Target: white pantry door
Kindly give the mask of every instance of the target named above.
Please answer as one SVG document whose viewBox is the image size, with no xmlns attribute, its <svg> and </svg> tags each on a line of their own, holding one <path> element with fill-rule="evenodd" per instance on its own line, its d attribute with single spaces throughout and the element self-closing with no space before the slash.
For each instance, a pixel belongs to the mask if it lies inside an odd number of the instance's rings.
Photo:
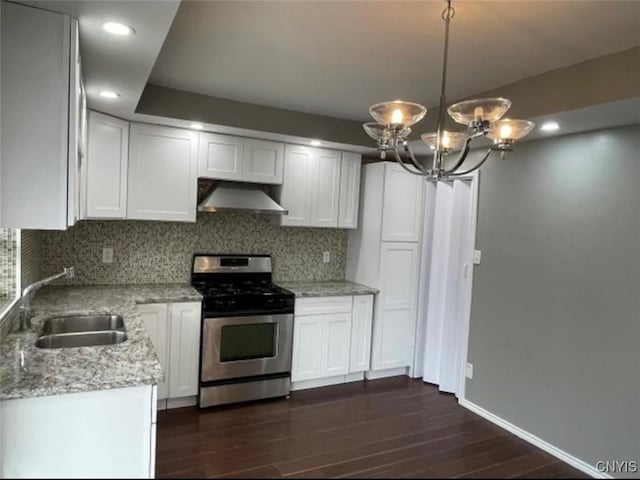
<svg viewBox="0 0 640 480">
<path fill-rule="evenodd" d="M 455 180 L 429 185 L 426 198 L 432 200 L 432 205 L 428 206 L 432 214 L 427 216 L 431 230 L 425 236 L 424 254 L 430 258 L 430 268 L 425 269 L 421 283 L 427 282 L 425 304 L 420 310 L 424 324 L 424 356 L 422 374 L 424 381 L 438 385 L 441 391 L 452 393 L 459 397 L 464 386 L 463 364 L 466 360 L 466 348 L 468 336 L 475 229 L 475 186 L 471 180 Z"/>
</svg>

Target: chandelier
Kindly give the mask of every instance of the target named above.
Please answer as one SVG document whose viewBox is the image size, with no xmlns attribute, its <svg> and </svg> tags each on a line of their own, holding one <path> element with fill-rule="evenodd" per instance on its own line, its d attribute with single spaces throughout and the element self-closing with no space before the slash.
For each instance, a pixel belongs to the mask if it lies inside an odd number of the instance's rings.
<svg viewBox="0 0 640 480">
<path fill-rule="evenodd" d="M 534 128 L 534 123 L 526 120 L 502 119 L 512 104 L 507 98 L 486 98 L 463 101 L 452 105 L 446 110 L 453 120 L 467 127 L 467 132 L 451 132 L 444 129 L 445 117 L 447 72 L 450 22 L 455 13 L 450 0 L 446 0 L 447 6 L 441 14 L 445 25 L 444 46 L 440 97 L 436 132 L 423 134 L 420 139 L 434 151 L 432 168 L 427 168 L 416 158 L 408 140 L 411 128 L 427 114 L 427 108 L 419 104 L 397 100 L 373 104 L 368 111 L 376 121 L 363 124 L 367 134 L 375 140 L 382 159 L 390 152 L 398 163 L 410 173 L 424 176 L 436 181 L 441 179 L 466 175 L 480 168 L 494 152 L 499 152 L 502 159 L 511 150 L 514 143 L 529 133 Z M 462 168 L 470 151 L 472 141 L 481 137 L 487 137 L 493 140 L 493 144 L 474 166 Z M 445 166 L 445 157 L 454 151 L 459 151 L 458 156 L 452 164 Z M 406 165 L 402 158 L 402 152 L 408 157 L 412 167 Z"/>
</svg>

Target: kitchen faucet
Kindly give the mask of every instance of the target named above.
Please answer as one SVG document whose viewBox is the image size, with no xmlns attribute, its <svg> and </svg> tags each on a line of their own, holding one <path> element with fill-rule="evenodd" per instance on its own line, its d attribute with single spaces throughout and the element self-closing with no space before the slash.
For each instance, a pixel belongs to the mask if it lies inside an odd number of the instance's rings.
<svg viewBox="0 0 640 480">
<path fill-rule="evenodd" d="M 33 315 L 31 307 L 31 301 L 36 292 L 46 285 L 60 278 L 67 278 L 69 279 L 74 278 L 74 267 L 67 268 L 64 268 L 64 271 L 58 274 L 54 275 L 33 283 L 24 289 L 22 294 L 20 310 L 20 318 L 19 331 L 25 331 L 32 328 L 31 321 Z"/>
</svg>

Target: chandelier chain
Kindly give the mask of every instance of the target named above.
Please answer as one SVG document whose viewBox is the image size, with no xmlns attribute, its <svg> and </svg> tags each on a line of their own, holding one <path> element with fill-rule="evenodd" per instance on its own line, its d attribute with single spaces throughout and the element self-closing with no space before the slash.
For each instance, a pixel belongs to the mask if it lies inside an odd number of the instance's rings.
<svg viewBox="0 0 640 480">
<path fill-rule="evenodd" d="M 453 18 L 454 18 L 456 11 L 454 10 L 456 9 L 451 6 L 451 2 L 449 0 L 447 7 L 443 10 L 442 15 L 442 20 L 447 21 Z"/>
<path fill-rule="evenodd" d="M 442 14 L 445 25 L 445 31 L 443 51 L 441 86 L 438 116 L 436 131 L 436 148 L 434 152 L 433 165 L 432 174 L 438 176 L 443 167 L 443 157 L 441 145 L 444 130 L 446 98 L 446 90 L 448 59 L 450 24 L 450 20 L 455 15 L 455 11 L 451 5 L 451 0 L 447 0 L 447 5 Z"/>
</svg>

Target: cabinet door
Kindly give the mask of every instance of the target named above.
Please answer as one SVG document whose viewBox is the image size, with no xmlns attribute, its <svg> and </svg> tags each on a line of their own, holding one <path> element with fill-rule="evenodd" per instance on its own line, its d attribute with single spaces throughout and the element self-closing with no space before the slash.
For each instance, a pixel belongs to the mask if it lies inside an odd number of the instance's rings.
<svg viewBox="0 0 640 480">
<path fill-rule="evenodd" d="M 311 148 L 291 145 L 285 145 L 285 159 L 283 185 L 282 184 L 280 202 L 282 207 L 288 210 L 288 214 L 281 217 L 281 224 L 287 226 L 309 226 L 311 222 L 310 214 L 311 210 L 310 173 L 310 169 L 312 161 Z"/>
<path fill-rule="evenodd" d="M 169 393 L 169 398 L 176 398 L 197 395 L 198 391 L 198 383 L 201 323 L 201 304 L 192 302 L 171 304 L 169 320 L 170 342 Z"/>
<path fill-rule="evenodd" d="M 370 360 L 371 345 L 373 310 L 373 295 L 361 295 L 353 297 L 350 364 L 349 373 L 364 371 L 369 370 Z"/>
<path fill-rule="evenodd" d="M 243 180 L 247 182 L 270 184 L 282 184 L 283 180 L 284 150 L 284 144 L 275 142 L 266 141 L 251 139 L 244 140 L 243 153 L 244 157 L 243 164 Z"/>
<path fill-rule="evenodd" d="M 338 222 L 341 157 L 340 152 L 328 150 L 315 149 L 312 151 L 311 174 L 311 226 L 320 227 L 338 227 Z"/>
<path fill-rule="evenodd" d="M 398 165 L 388 164 L 385 169 L 383 209 L 382 241 L 409 242 L 419 242 L 422 223 L 423 188 L 425 181 L 423 177 L 411 174 Z"/>
<path fill-rule="evenodd" d="M 0 176 L 0 218 L 2 227 L 13 228 L 66 230 L 68 221 L 69 116 L 69 98 L 71 22 L 68 16 L 41 9 L 8 2 L 1 2 L 0 51 L 2 78 L 0 96 L 2 100 L 1 105 L 2 128 Z"/>
<path fill-rule="evenodd" d="M 197 178 L 196 173 L 198 136 L 196 132 L 186 130 L 148 125 L 132 124 L 130 130 L 130 141 L 127 218 L 145 220 L 167 220 L 196 222 Z"/>
<path fill-rule="evenodd" d="M 83 153 L 81 147 L 82 125 L 84 113 L 83 106 L 79 45 L 79 31 L 77 19 L 71 19 L 70 56 L 69 85 L 69 143 L 68 150 L 67 225 L 72 227 L 80 218 L 81 167 Z"/>
<path fill-rule="evenodd" d="M 357 229 L 358 219 L 360 183 L 361 159 L 361 155 L 357 154 L 344 152 L 342 155 L 340 179 L 339 212 L 338 227 Z"/>
<path fill-rule="evenodd" d="M 129 134 L 129 124 L 125 121 L 95 112 L 89 112 L 89 134 L 88 153 L 86 161 L 86 188 L 87 218 L 125 218 L 126 214 L 127 179 Z"/>
<path fill-rule="evenodd" d="M 416 317 L 416 296 L 418 280 L 419 248 L 417 243 L 383 243 L 381 252 L 380 291 L 373 331 L 372 369 L 376 370 L 409 366 L 412 362 L 414 343 L 414 333 Z"/>
<path fill-rule="evenodd" d="M 323 315 L 311 315 L 309 316 L 296 316 L 294 320 L 294 333 L 292 367 L 292 382 L 319 378 L 323 376 L 323 345 L 322 341 L 323 331 Z"/>
<path fill-rule="evenodd" d="M 137 306 L 137 309 L 142 318 L 146 330 L 151 339 L 160 363 L 164 372 L 165 380 L 158 384 L 157 393 L 158 400 L 166 399 L 168 395 L 169 381 L 169 358 L 168 325 L 168 304 L 142 304 Z"/>
<path fill-rule="evenodd" d="M 342 313 L 340 314 L 325 315 L 323 319 L 323 327 L 322 344 L 323 350 L 322 377 L 328 377 L 349 374 L 351 337 L 351 313 Z"/>
<path fill-rule="evenodd" d="M 200 133 L 199 138 L 198 171 L 198 177 L 239 181 L 243 180 L 243 170 L 242 166 L 243 160 L 243 138 L 207 133 Z"/>
</svg>

